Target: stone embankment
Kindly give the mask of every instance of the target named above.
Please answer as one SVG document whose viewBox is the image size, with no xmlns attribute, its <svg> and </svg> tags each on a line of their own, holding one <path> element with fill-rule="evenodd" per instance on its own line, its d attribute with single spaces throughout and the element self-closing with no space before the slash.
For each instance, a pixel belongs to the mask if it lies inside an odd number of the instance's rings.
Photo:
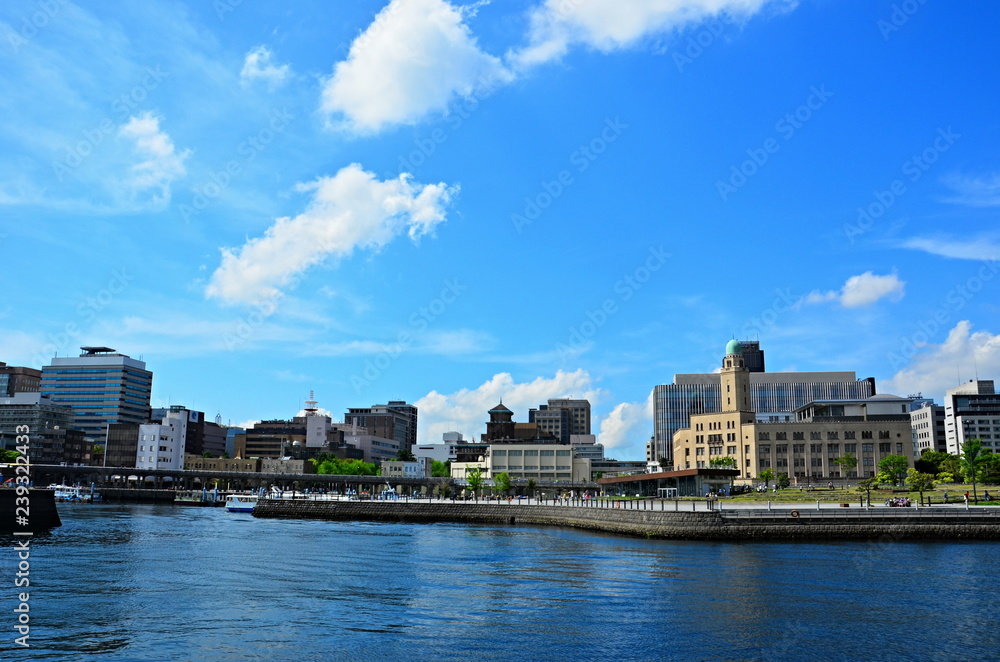
<svg viewBox="0 0 1000 662">
<path fill-rule="evenodd" d="M 17 532 L 42 532 L 62 525 L 56 507 L 53 490 L 36 488 L 31 488 L 26 495 L 18 495 L 15 489 L 4 488 L 0 490 L 0 534 L 7 534 Z"/>
<path fill-rule="evenodd" d="M 834 510 L 796 511 L 729 510 L 722 512 L 675 512 L 663 510 L 634 510 L 588 507 L 482 503 L 413 503 L 374 501 L 324 501 L 263 499 L 254 510 L 255 517 L 277 518 L 420 523 L 451 522 L 502 525 L 548 525 L 579 528 L 624 535 L 668 539 L 742 542 L 788 540 L 810 541 L 853 540 L 899 541 L 904 540 L 1000 540 L 1000 510 L 915 509 L 877 509 L 845 512 Z"/>
</svg>

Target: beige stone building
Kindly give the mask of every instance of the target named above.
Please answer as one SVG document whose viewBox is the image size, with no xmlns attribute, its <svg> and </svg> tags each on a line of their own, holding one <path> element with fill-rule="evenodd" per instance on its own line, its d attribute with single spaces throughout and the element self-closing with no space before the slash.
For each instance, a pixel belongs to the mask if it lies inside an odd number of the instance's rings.
<svg viewBox="0 0 1000 662">
<path fill-rule="evenodd" d="M 777 474 L 784 473 L 798 482 L 814 482 L 832 479 L 866 477 L 876 475 L 880 459 L 892 454 L 912 458 L 913 452 L 909 410 L 911 399 L 888 395 L 876 395 L 866 399 L 814 401 L 791 412 L 759 418 L 749 405 L 749 374 L 742 355 L 740 343 L 734 340 L 727 344 L 721 372 L 721 411 L 690 415 L 691 425 L 676 432 L 673 439 L 675 469 L 709 468 L 713 460 L 733 457 L 744 481 L 757 479 L 761 471 L 770 468 Z M 843 476 L 839 465 L 832 460 L 849 454 L 857 459 L 857 468 Z"/>
</svg>

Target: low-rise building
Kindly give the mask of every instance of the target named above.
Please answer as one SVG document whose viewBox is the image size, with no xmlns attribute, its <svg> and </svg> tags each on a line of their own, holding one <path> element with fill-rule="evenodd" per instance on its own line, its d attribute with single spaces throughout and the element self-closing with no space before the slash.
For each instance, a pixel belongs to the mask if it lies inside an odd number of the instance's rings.
<svg viewBox="0 0 1000 662">
<path fill-rule="evenodd" d="M 309 460 L 301 459 L 281 458 L 277 459 L 269 458 L 262 458 L 260 468 L 261 473 L 284 474 L 316 474 L 315 465 Z"/>
<path fill-rule="evenodd" d="M 591 460 L 584 458 L 576 457 L 572 446 L 568 444 L 548 443 L 501 443 L 488 445 L 483 461 L 457 462 L 452 464 L 452 478 L 465 480 L 469 471 L 478 468 L 482 471 L 485 479 L 490 480 L 498 473 L 506 473 L 516 480 L 584 482 L 591 480 Z"/>
<path fill-rule="evenodd" d="M 222 472 L 226 471 L 237 472 L 258 473 L 261 469 L 261 459 L 221 458 L 205 458 L 199 455 L 191 454 L 186 454 L 184 460 L 184 469 L 191 471 Z"/>
<path fill-rule="evenodd" d="M 431 476 L 432 468 L 432 460 L 429 458 L 418 458 L 418 461 L 386 461 L 381 464 L 381 475 L 388 478 L 392 477 L 401 478 L 425 478 Z"/>
</svg>

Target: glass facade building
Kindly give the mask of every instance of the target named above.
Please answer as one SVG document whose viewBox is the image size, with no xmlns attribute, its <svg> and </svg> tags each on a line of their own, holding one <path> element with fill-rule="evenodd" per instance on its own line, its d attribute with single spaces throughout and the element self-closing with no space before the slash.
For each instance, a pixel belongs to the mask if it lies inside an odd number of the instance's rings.
<svg viewBox="0 0 1000 662">
<path fill-rule="evenodd" d="M 775 422 L 791 416 L 796 409 L 816 400 L 843 400 L 867 398 L 875 394 L 875 383 L 873 378 L 858 380 L 854 371 L 837 372 L 793 372 L 781 373 L 753 372 L 749 373 L 751 408 L 756 413 L 758 422 Z M 716 373 L 700 374 L 677 374 L 673 384 L 657 385 L 654 390 L 654 437 L 647 455 L 650 463 L 665 457 L 673 466 L 673 435 L 677 430 L 689 427 L 691 414 L 720 412 L 720 375 Z"/>
<path fill-rule="evenodd" d="M 73 427 L 83 431 L 87 441 L 104 445 L 109 423 L 128 423 L 141 424 L 149 422 L 152 374 L 144 362 L 118 353 L 113 349 L 105 347 L 84 347 L 80 357 L 53 358 L 51 364 L 42 368 L 41 393 L 57 404 L 69 408 L 73 413 Z"/>
</svg>

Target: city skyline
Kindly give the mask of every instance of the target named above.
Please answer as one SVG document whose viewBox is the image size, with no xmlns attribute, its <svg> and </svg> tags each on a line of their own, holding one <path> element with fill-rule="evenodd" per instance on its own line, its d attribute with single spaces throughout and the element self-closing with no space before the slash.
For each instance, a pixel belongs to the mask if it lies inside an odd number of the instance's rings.
<svg viewBox="0 0 1000 662">
<path fill-rule="evenodd" d="M 595 433 L 613 458 L 640 459 L 653 429 L 651 394 L 679 374 L 713 372 L 727 339 L 760 340 L 771 372 L 849 370 L 876 380 L 877 391 L 942 399 L 947 388 L 1000 374 L 1000 308 L 996 305 L 999 235 L 991 224 L 1000 205 L 996 69 L 1000 48 L 990 31 L 1000 14 L 993 3 L 690 1 L 682 12 L 659 2 L 514 2 L 460 5 L 439 0 L 296 4 L 296 11 L 229 0 L 213 3 L 156 2 L 115 7 L 85 2 L 11 2 L 0 8 L 0 83 L 3 87 L 0 242 L 9 274 L 0 316 L 0 362 L 38 369 L 87 345 L 109 346 L 144 362 L 153 373 L 152 407 L 180 404 L 233 423 L 293 416 L 313 391 L 331 413 L 400 399 L 419 407 L 419 443 L 437 443 L 448 429 L 476 436 L 485 429 L 485 414 L 501 397 L 520 419 L 549 398 L 589 399 Z"/>
</svg>

